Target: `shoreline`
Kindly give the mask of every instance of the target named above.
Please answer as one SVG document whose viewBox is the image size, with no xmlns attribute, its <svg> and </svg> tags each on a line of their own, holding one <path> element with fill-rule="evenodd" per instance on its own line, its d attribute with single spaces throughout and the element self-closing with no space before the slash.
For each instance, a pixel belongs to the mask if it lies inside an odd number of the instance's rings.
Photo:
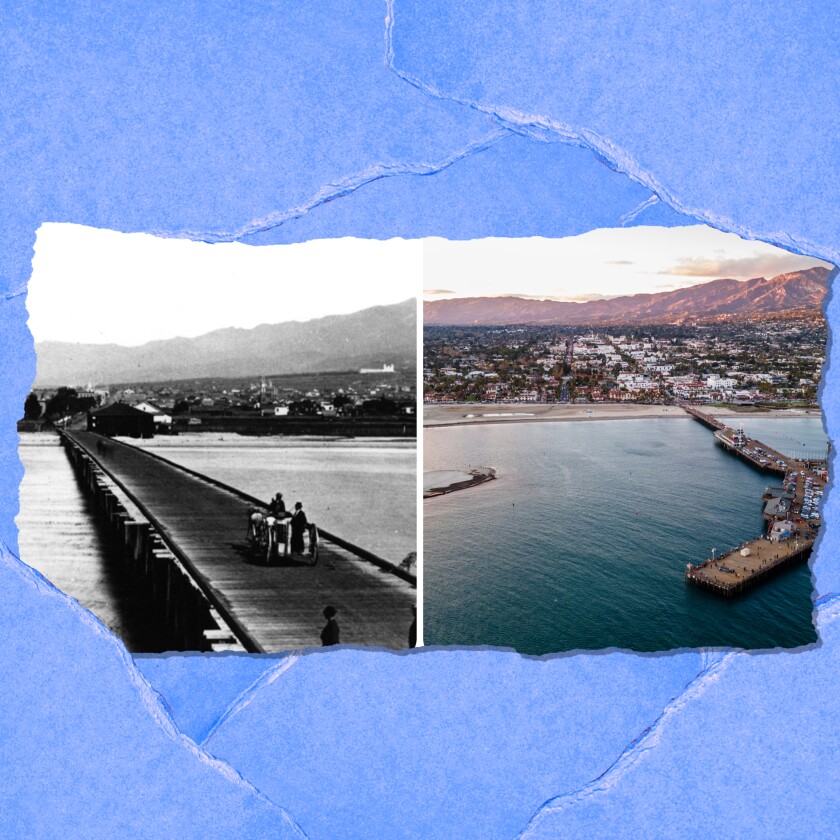
<svg viewBox="0 0 840 840">
<path fill-rule="evenodd" d="M 496 470 L 491 467 L 480 467 L 469 471 L 472 476 L 470 479 L 452 483 L 443 487 L 430 488 L 423 491 L 423 499 L 437 498 L 448 494 L 480 485 L 496 479 Z"/>
<path fill-rule="evenodd" d="M 600 404 L 544 404 L 524 403 L 501 406 L 482 404 L 478 405 L 462 404 L 442 405 L 432 404 L 424 405 L 423 429 L 464 425 L 480 425 L 498 423 L 512 425 L 522 423 L 545 422 L 571 422 L 640 419 L 651 418 L 657 419 L 692 418 L 678 405 Z M 822 414 L 820 408 L 806 409 L 776 409 L 742 412 L 731 408 L 699 406 L 700 410 L 726 421 L 732 419 L 784 419 L 821 418 Z"/>
</svg>

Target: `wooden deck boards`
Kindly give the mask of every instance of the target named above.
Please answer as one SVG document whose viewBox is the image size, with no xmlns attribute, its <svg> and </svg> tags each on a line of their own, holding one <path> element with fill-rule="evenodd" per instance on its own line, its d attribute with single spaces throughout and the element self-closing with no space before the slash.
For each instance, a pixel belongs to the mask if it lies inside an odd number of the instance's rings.
<svg viewBox="0 0 840 840">
<path fill-rule="evenodd" d="M 781 471 L 784 476 L 795 473 L 796 481 L 792 508 L 789 517 L 800 531 L 799 535 L 781 542 L 771 542 L 767 536 L 760 536 L 714 559 L 710 559 L 686 571 L 686 579 L 693 583 L 702 584 L 713 590 L 725 594 L 742 591 L 753 583 L 766 577 L 767 573 L 797 558 L 807 557 L 816 539 L 816 530 L 809 527 L 811 521 L 797 522 L 804 501 L 806 478 L 810 478 L 822 485 L 824 480 L 805 463 L 785 456 L 760 441 L 750 440 L 748 449 L 755 454 L 754 463 L 760 454 L 755 452 L 756 445 L 787 464 L 787 468 Z M 740 554 L 741 548 L 749 548 L 749 553 L 746 557 Z M 822 524 L 821 518 L 813 521 L 818 526 Z M 696 416 L 701 412 L 692 412 Z"/>
<path fill-rule="evenodd" d="M 117 442 L 110 442 L 103 456 L 97 457 L 96 434 L 72 431 L 70 435 L 157 520 L 165 537 L 185 556 L 221 604 L 244 626 L 255 641 L 267 652 L 320 645 L 319 634 L 325 622 L 321 610 L 330 603 L 337 608 L 342 644 L 379 646 L 398 649 L 406 647 L 417 592 L 412 585 L 343 550 L 322 541 L 317 566 L 287 564 L 269 567 L 256 565 L 249 555 L 246 540 L 248 502 L 233 493 L 199 479 L 136 448 Z"/>
</svg>

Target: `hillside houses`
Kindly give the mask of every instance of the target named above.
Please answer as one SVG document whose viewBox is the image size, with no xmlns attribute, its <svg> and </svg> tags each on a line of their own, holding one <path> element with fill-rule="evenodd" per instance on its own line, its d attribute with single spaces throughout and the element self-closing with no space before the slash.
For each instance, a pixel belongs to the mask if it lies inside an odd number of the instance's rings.
<svg viewBox="0 0 840 840">
<path fill-rule="evenodd" d="M 814 315 L 796 318 L 689 326 L 660 325 L 622 330 L 606 330 L 554 327 L 433 327 L 425 329 L 424 398 L 427 402 L 648 402 L 813 403 L 825 354 L 825 323 Z"/>
</svg>

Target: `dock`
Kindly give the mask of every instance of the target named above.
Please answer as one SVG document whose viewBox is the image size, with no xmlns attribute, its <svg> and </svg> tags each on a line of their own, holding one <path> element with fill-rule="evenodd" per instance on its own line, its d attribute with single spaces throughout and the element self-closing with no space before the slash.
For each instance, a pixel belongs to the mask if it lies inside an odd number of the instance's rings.
<svg viewBox="0 0 840 840">
<path fill-rule="evenodd" d="M 788 566 L 805 560 L 810 556 L 822 519 L 802 519 L 802 509 L 806 499 L 806 486 L 823 486 L 827 481 L 821 462 L 802 461 L 787 456 L 759 441 L 747 438 L 741 430 L 736 431 L 715 418 L 691 406 L 683 405 L 687 413 L 714 431 L 716 441 L 728 451 L 763 472 L 783 476 L 785 488 L 792 488 L 785 494 L 786 502 L 780 509 L 778 515 L 772 515 L 765 510 L 764 517 L 770 528 L 777 522 L 788 521 L 792 522 L 792 533 L 785 538 L 763 535 L 745 543 L 722 555 L 706 559 L 701 565 L 689 564 L 685 576 L 686 582 L 725 597 L 736 596 Z M 771 499 L 773 488 L 767 488 L 762 503 Z"/>
<path fill-rule="evenodd" d="M 416 578 L 402 569 L 320 528 L 318 562 L 314 565 L 289 559 L 271 567 L 259 564 L 251 557 L 246 537 L 249 508 L 267 503 L 140 448 L 84 431 L 63 431 L 62 439 L 80 478 L 104 498 L 103 507 L 124 536 L 145 573 L 154 564 L 152 585 L 160 591 L 167 612 L 179 611 L 180 592 L 188 592 L 189 615 L 212 615 L 218 620 L 207 630 L 187 629 L 186 638 L 202 636 L 207 644 L 182 649 L 241 650 L 260 653 L 319 646 L 325 605 L 337 607 L 342 644 L 373 646 L 396 649 L 407 648 L 416 597 Z M 207 609 L 198 609 L 195 604 L 198 593 L 207 603 Z M 172 618 L 178 627 L 186 623 L 183 614 Z"/>
</svg>

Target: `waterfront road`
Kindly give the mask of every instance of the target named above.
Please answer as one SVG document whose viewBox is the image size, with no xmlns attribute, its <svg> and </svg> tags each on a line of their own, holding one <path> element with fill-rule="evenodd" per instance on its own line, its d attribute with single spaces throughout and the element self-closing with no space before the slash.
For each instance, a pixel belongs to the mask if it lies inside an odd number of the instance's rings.
<svg viewBox="0 0 840 840">
<path fill-rule="evenodd" d="M 246 540 L 248 509 L 251 504 L 246 498 L 132 446 L 111 440 L 99 455 L 97 449 L 98 434 L 74 430 L 67 434 L 85 448 L 89 455 L 149 513 L 176 552 L 187 558 L 193 574 L 200 579 L 219 605 L 238 621 L 261 651 L 272 652 L 320 645 L 320 632 L 325 623 L 322 612 L 326 604 L 337 607 L 341 644 L 379 646 L 397 649 L 407 647 L 417 589 L 408 582 L 332 544 L 321 542 L 317 566 L 288 563 L 269 567 L 256 564 L 249 555 Z"/>
</svg>

